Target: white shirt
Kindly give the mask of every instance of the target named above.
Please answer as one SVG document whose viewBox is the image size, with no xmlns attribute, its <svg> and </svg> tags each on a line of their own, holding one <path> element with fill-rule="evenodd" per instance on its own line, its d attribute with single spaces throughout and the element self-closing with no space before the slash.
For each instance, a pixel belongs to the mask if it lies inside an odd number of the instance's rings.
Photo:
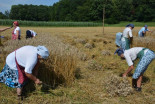
<svg viewBox="0 0 155 104">
<path fill-rule="evenodd" d="M 33 69 L 37 63 L 38 60 L 37 55 L 37 48 L 33 46 L 24 46 L 16 50 L 16 57 L 18 64 L 24 67 L 25 67 L 25 72 L 31 74 Z M 15 51 L 11 53 L 7 56 L 6 61 L 6 63 L 11 69 L 18 70 L 16 66 L 15 57 Z"/>
<path fill-rule="evenodd" d="M 35 33 L 37 32 L 32 31 L 34 30 L 29 30 L 34 38 L 37 34 Z"/>
<path fill-rule="evenodd" d="M 133 65 L 133 61 L 137 58 L 138 53 L 144 48 L 142 47 L 137 47 L 133 48 L 130 49 L 126 50 L 125 49 L 124 56 L 125 57 L 127 64 L 128 62 L 128 66 L 129 66 Z M 144 52 L 145 55 L 148 50 L 147 48 Z"/>
<path fill-rule="evenodd" d="M 132 30 L 128 27 L 126 27 L 123 32 L 123 36 L 122 41 L 125 41 L 124 37 L 129 38 L 129 37 L 133 37 L 132 32 Z"/>
<path fill-rule="evenodd" d="M 17 32 L 18 31 L 19 31 L 19 35 L 21 35 L 21 31 L 19 27 L 17 26 L 15 30 L 14 31 L 15 36 Z"/>
</svg>

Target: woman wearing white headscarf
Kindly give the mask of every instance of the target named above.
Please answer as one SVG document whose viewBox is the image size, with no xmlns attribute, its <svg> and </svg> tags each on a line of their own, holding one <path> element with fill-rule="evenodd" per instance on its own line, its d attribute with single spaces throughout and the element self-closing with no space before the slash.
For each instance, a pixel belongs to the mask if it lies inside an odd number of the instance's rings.
<svg viewBox="0 0 155 104">
<path fill-rule="evenodd" d="M 13 88 L 17 88 L 17 94 L 20 98 L 21 97 L 22 91 L 23 86 L 24 86 L 27 81 L 28 78 L 32 80 L 37 84 L 41 84 L 42 82 L 36 77 L 38 69 L 39 61 L 41 59 L 47 59 L 49 55 L 49 52 L 47 48 L 43 46 L 36 46 L 38 47 L 30 46 L 24 46 L 20 48 L 9 54 L 6 59 L 6 64 L 3 69 L 1 73 L 0 74 L 0 82 L 4 83 L 8 86 Z M 35 75 L 32 74 L 32 71 L 34 71 Z"/>
</svg>

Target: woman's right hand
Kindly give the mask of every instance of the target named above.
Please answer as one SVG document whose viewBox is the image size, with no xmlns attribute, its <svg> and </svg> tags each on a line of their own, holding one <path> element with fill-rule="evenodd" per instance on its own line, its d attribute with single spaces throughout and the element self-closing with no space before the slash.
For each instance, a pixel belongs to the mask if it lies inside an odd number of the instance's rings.
<svg viewBox="0 0 155 104">
<path fill-rule="evenodd" d="M 39 84 L 38 85 L 42 84 L 42 80 L 41 82 L 38 78 L 35 82 L 35 84 Z"/>
</svg>

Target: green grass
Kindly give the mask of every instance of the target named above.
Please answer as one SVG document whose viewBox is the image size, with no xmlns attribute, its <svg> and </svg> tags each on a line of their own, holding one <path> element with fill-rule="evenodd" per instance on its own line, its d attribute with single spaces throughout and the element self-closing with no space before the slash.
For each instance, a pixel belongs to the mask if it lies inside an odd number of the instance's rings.
<svg viewBox="0 0 155 104">
<path fill-rule="evenodd" d="M 91 27 L 102 26 L 102 23 L 87 22 L 62 22 L 64 21 L 57 22 L 52 22 L 38 21 L 24 21 L 18 20 L 21 27 L 22 26 L 32 26 L 47 27 Z M 14 20 L 4 20 L 0 19 L 0 25 L 12 25 L 13 21 L 16 21 Z"/>
<path fill-rule="evenodd" d="M 131 23 L 135 25 L 135 27 L 138 26 L 136 27 L 147 25 L 151 27 L 154 27 L 155 26 L 155 22 L 133 22 L 123 21 L 118 24 L 105 24 L 105 26 L 118 27 L 124 27 L 128 24 Z"/>
<path fill-rule="evenodd" d="M 21 27 L 22 26 L 34 26 L 39 27 L 37 26 L 42 27 L 95 27 L 104 25 L 101 23 L 103 22 L 64 22 L 66 21 L 53 22 L 49 21 L 51 22 L 41 21 L 24 21 L 18 20 Z M 125 27 L 127 24 L 132 23 L 136 26 L 144 26 L 146 24 L 149 26 L 155 26 L 155 22 L 127 22 L 127 21 L 125 22 L 123 21 L 118 24 L 106 24 L 105 22 L 105 27 Z M 0 25 L 4 25 L 4 26 L 8 25 L 6 26 L 12 25 L 13 21 L 14 21 L 16 20 L 4 19 L 0 19 Z"/>
</svg>

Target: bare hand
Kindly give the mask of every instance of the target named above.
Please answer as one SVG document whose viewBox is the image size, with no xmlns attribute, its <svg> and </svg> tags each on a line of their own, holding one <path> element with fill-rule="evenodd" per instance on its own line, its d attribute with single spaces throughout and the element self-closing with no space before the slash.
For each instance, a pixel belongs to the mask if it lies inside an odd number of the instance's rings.
<svg viewBox="0 0 155 104">
<path fill-rule="evenodd" d="M 35 84 L 39 84 L 38 85 L 42 84 L 42 80 L 41 82 L 38 78 L 35 82 Z"/>
<path fill-rule="evenodd" d="M 127 77 L 126 73 L 125 75 L 124 73 L 122 77 Z"/>
</svg>

